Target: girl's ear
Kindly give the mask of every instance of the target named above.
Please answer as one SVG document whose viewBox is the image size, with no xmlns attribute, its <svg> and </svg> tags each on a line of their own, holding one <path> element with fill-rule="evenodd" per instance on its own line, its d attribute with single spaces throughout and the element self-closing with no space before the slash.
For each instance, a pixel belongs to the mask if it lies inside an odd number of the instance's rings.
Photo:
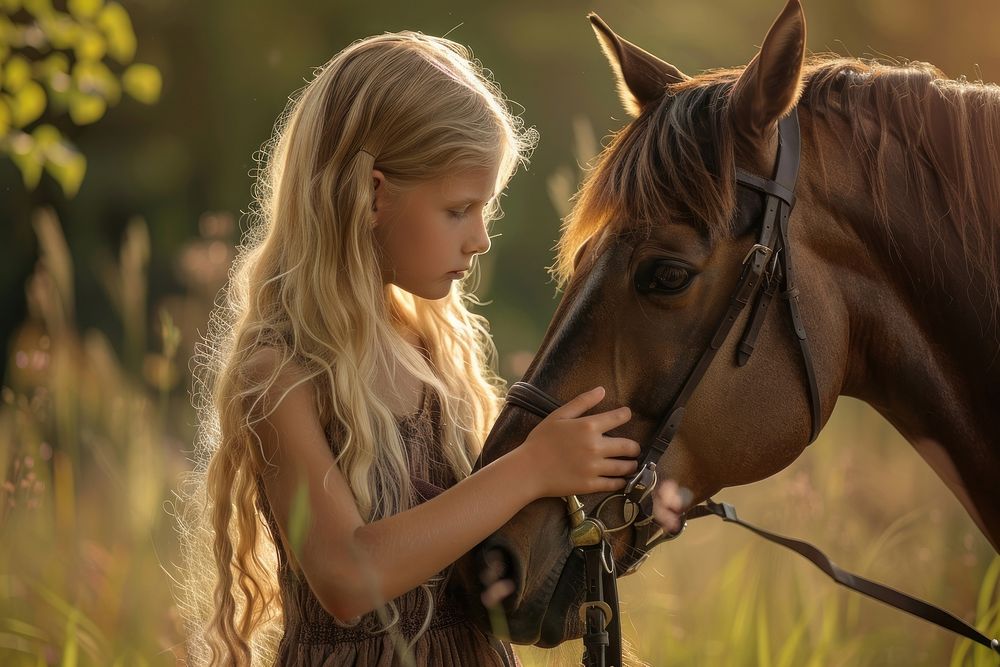
<svg viewBox="0 0 1000 667">
<path fill-rule="evenodd" d="M 377 226 L 380 221 L 380 217 L 387 208 L 387 193 L 386 180 L 382 171 L 373 168 L 372 173 L 374 195 L 372 205 L 372 211 L 374 214 L 374 225 Z"/>
</svg>

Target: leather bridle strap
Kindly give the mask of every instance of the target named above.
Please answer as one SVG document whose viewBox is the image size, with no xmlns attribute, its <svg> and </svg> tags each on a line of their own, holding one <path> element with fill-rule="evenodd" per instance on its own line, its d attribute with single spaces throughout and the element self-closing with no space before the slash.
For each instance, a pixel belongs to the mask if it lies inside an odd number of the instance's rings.
<svg viewBox="0 0 1000 667">
<path fill-rule="evenodd" d="M 727 503 L 719 503 L 709 500 L 693 508 L 686 513 L 685 520 L 711 515 L 719 516 L 724 521 L 737 524 L 772 542 L 783 546 L 806 558 L 836 582 L 848 588 L 976 642 L 1000 654 L 1000 641 L 989 638 L 967 623 L 947 611 L 897 590 L 844 570 L 837 566 L 821 551 L 809 543 L 786 537 L 764 530 L 742 520 L 737 515 L 734 507 Z"/>
<path fill-rule="evenodd" d="M 583 642 L 586 650 L 583 659 L 586 667 L 621 667 L 622 646 L 617 579 L 614 560 L 610 545 L 605 539 L 597 544 L 577 548 L 585 563 L 585 600 L 579 611 L 584 627 Z"/>
<path fill-rule="evenodd" d="M 787 231 L 791 209 L 795 202 L 794 191 L 800 161 L 800 136 L 797 112 L 793 111 L 779 122 L 778 132 L 779 142 L 773 180 L 764 179 L 737 167 L 736 183 L 761 192 L 766 198 L 765 209 L 757 242 L 745 258 L 741 276 L 727 309 L 709 344 L 688 376 L 652 440 L 640 464 L 640 471 L 651 473 L 675 436 L 682 422 L 687 403 L 727 338 L 742 311 L 755 295 L 763 277 L 771 281 L 774 267 L 781 265 L 785 289 L 796 334 L 803 354 L 808 384 L 812 422 L 809 442 L 814 441 L 820 429 L 821 413 L 820 396 L 803 323 L 798 309 L 797 292 L 793 282 Z M 747 330 L 759 329 L 768 301 L 758 298 Z M 638 503 L 648 484 L 650 477 L 648 473 L 646 479 L 628 489 L 629 497 Z"/>
</svg>

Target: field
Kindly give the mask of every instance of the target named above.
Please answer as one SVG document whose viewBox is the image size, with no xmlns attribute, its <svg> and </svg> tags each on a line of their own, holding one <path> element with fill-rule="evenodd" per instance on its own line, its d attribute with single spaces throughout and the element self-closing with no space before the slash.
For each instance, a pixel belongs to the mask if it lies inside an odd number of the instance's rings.
<svg viewBox="0 0 1000 667">
<path fill-rule="evenodd" d="M 187 397 L 190 345 L 231 252 L 219 239 L 227 219 L 207 215 L 202 233 L 178 262 L 189 275 L 190 292 L 165 305 L 151 333 L 143 325 L 148 240 L 141 220 L 134 220 L 107 283 L 121 314 L 125 345 L 116 350 L 104 334 L 75 325 L 71 257 L 53 214 L 41 211 L 34 222 L 44 257 L 28 286 L 32 317 L 18 330 L 0 406 L 0 647 L 2 665 L 171 665 L 185 658 L 181 617 L 172 595 L 172 578 L 177 575 L 172 490 L 185 467 L 195 421 Z M 625 638 L 650 665 L 812 666 L 859 665 L 991 665 L 990 655 L 920 621 L 838 588 L 806 562 L 737 528 L 707 517 L 692 523 L 680 540 L 661 546 L 638 573 L 621 581 Z M 843 398 L 823 434 L 794 465 L 772 479 L 720 494 L 754 524 L 815 542 L 841 566 L 933 601 L 995 635 L 1000 634 L 1000 560 L 951 494 L 901 438 L 873 410 Z M 524 663 L 531 666 L 575 664 L 582 650 L 579 641 L 550 651 L 518 647 Z"/>
</svg>

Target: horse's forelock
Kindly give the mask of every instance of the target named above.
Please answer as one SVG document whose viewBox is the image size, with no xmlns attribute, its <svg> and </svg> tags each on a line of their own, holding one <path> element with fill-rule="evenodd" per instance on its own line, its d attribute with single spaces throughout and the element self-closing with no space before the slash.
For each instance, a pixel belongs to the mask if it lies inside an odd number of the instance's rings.
<svg viewBox="0 0 1000 667">
<path fill-rule="evenodd" d="M 729 130 L 727 100 L 738 70 L 709 73 L 675 85 L 658 105 L 650 105 L 640 116 L 615 134 L 584 180 L 570 215 L 565 220 L 553 272 L 559 284 L 564 284 L 573 273 L 573 261 L 578 249 L 596 232 L 610 227 L 612 232 L 647 232 L 652 226 L 670 221 L 693 226 L 712 241 L 729 233 L 734 200 L 733 173 L 733 140 Z"/>
</svg>

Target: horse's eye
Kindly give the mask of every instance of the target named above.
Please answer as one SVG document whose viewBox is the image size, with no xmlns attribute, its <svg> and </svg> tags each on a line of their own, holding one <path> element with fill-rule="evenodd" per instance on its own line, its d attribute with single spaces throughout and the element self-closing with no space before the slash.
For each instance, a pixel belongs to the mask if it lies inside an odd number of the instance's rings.
<svg viewBox="0 0 1000 667">
<path fill-rule="evenodd" d="M 653 292 L 676 294 L 687 288 L 693 277 L 693 272 L 687 267 L 672 260 L 653 260 L 642 265 L 636 275 L 635 281 L 637 290 L 642 293 Z"/>
</svg>

